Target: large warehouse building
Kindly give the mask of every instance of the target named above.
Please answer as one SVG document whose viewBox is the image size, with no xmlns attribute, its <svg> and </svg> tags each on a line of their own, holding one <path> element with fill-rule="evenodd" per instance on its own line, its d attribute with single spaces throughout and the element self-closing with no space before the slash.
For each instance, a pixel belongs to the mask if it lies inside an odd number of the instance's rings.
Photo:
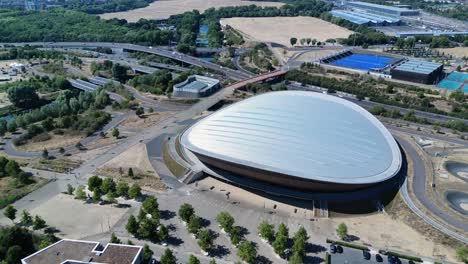
<svg viewBox="0 0 468 264">
<path fill-rule="evenodd" d="M 375 4 L 363 2 L 355 1 L 350 1 L 345 4 L 348 6 L 360 9 L 376 12 L 383 13 L 388 15 L 409 16 L 415 16 L 420 14 L 419 10 L 413 10 L 405 8 L 391 6 Z"/>
<path fill-rule="evenodd" d="M 401 21 L 399 18 L 368 13 L 360 12 L 345 10 L 333 10 L 330 12 L 334 17 L 338 17 L 359 25 L 374 26 L 396 26 L 401 25 Z"/>
<path fill-rule="evenodd" d="M 267 93 L 247 99 L 224 108 L 203 119 L 184 132 L 180 141 L 185 151 L 187 150 L 207 167 L 220 169 L 239 176 L 240 178 L 275 186 L 279 186 L 302 191 L 337 191 L 354 190 L 383 182 L 395 176 L 400 170 L 402 163 L 402 157 L 398 144 L 386 128 L 369 112 L 357 105 L 341 98 L 318 93 L 299 91 L 284 91 Z"/>
<path fill-rule="evenodd" d="M 391 76 L 395 79 L 413 82 L 425 84 L 434 84 L 440 81 L 443 77 L 443 65 L 439 63 L 436 63 L 418 60 L 407 60 L 401 64 L 391 69 Z"/>
</svg>

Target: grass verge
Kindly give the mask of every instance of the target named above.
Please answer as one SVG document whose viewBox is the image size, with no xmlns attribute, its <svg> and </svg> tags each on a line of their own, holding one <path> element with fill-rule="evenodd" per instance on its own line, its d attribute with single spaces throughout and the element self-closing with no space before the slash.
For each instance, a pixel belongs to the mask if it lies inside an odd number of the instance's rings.
<svg viewBox="0 0 468 264">
<path fill-rule="evenodd" d="M 165 141 L 162 146 L 162 156 L 165 164 L 169 170 L 174 176 L 178 178 L 184 175 L 186 171 L 186 169 L 175 161 L 171 156 L 169 152 L 169 148 L 167 139 Z"/>
<path fill-rule="evenodd" d="M 329 239 L 327 239 L 326 242 L 329 243 L 334 243 L 334 244 L 343 246 L 360 250 L 364 250 L 369 251 L 369 248 L 365 246 L 355 244 L 341 241 L 337 241 Z"/>
</svg>

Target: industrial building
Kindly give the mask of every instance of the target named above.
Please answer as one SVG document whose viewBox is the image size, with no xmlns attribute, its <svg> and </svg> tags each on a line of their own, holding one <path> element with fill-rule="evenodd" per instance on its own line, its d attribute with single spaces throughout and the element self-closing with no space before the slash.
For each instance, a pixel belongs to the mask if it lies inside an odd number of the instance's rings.
<svg viewBox="0 0 468 264">
<path fill-rule="evenodd" d="M 268 93 L 252 97 L 224 108 L 203 119 L 185 131 L 180 140 L 183 151 L 210 170 L 224 171 L 228 174 L 237 175 L 238 185 L 253 185 L 245 187 L 258 189 L 255 185 L 272 186 L 262 188 L 270 193 L 273 188 L 280 188 L 292 191 L 302 191 L 306 195 L 312 191 L 329 192 L 354 190 L 374 185 L 391 179 L 398 174 L 402 165 L 402 156 L 396 141 L 382 123 L 366 110 L 351 102 L 334 96 L 302 91 L 283 91 Z"/>
<path fill-rule="evenodd" d="M 349 1 L 351 2 L 346 2 L 346 5 L 352 7 L 369 11 L 383 13 L 388 15 L 407 16 L 416 16 L 420 14 L 419 10 L 413 10 L 405 8 L 391 6 L 381 5 L 363 2 L 355 1 Z"/>
<path fill-rule="evenodd" d="M 175 97 L 194 98 L 205 97 L 210 95 L 217 91 L 220 87 L 219 80 L 198 75 L 190 75 L 184 82 L 173 85 L 173 96 Z"/>
<path fill-rule="evenodd" d="M 393 79 L 395 79 L 413 82 L 425 84 L 434 84 L 438 82 L 442 79 L 443 75 L 443 65 L 439 63 L 436 63 L 418 60 L 407 60 L 402 63 L 391 69 L 391 75 Z"/>
<path fill-rule="evenodd" d="M 142 263 L 142 246 L 118 244 L 109 243 L 105 246 L 101 245 L 99 242 L 91 241 L 63 239 L 35 253 L 22 259 L 20 264 L 31 264 L 82 263 L 101 263 L 124 264 L 138 264 Z"/>
<path fill-rule="evenodd" d="M 401 25 L 401 20 L 396 17 L 386 16 L 374 14 L 355 11 L 345 10 L 332 10 L 330 13 L 335 17 L 341 18 L 351 22 L 355 24 L 361 25 L 372 26 L 396 26 Z"/>
</svg>

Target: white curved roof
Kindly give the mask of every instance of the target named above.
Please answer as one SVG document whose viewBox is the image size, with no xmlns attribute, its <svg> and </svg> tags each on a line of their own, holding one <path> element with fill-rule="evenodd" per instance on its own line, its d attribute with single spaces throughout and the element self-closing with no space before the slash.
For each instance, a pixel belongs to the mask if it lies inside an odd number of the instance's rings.
<svg viewBox="0 0 468 264">
<path fill-rule="evenodd" d="M 390 133 L 377 119 L 364 109 L 353 103 L 337 97 L 318 93 L 298 91 L 285 91 L 262 94 L 239 102 L 222 109 L 203 119 L 188 129 L 181 138 L 181 142 L 187 149 L 203 155 L 260 169 L 318 181 L 351 184 L 363 184 L 379 182 L 392 177 L 399 171 L 402 161 L 401 153 L 396 142 Z"/>
</svg>

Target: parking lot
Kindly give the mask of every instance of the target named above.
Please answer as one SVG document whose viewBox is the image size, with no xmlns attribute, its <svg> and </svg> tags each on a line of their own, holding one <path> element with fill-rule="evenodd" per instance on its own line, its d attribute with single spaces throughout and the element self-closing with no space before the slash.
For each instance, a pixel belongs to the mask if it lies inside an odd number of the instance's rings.
<svg viewBox="0 0 468 264">
<path fill-rule="evenodd" d="M 371 253 L 371 257 L 370 260 L 364 259 L 363 252 L 364 251 L 352 248 L 342 247 L 342 253 L 338 253 L 330 254 L 330 264 L 361 264 L 365 263 L 372 264 L 377 264 L 388 263 L 387 256 Z M 402 264 L 411 264 L 406 260 L 400 260 Z"/>
</svg>

